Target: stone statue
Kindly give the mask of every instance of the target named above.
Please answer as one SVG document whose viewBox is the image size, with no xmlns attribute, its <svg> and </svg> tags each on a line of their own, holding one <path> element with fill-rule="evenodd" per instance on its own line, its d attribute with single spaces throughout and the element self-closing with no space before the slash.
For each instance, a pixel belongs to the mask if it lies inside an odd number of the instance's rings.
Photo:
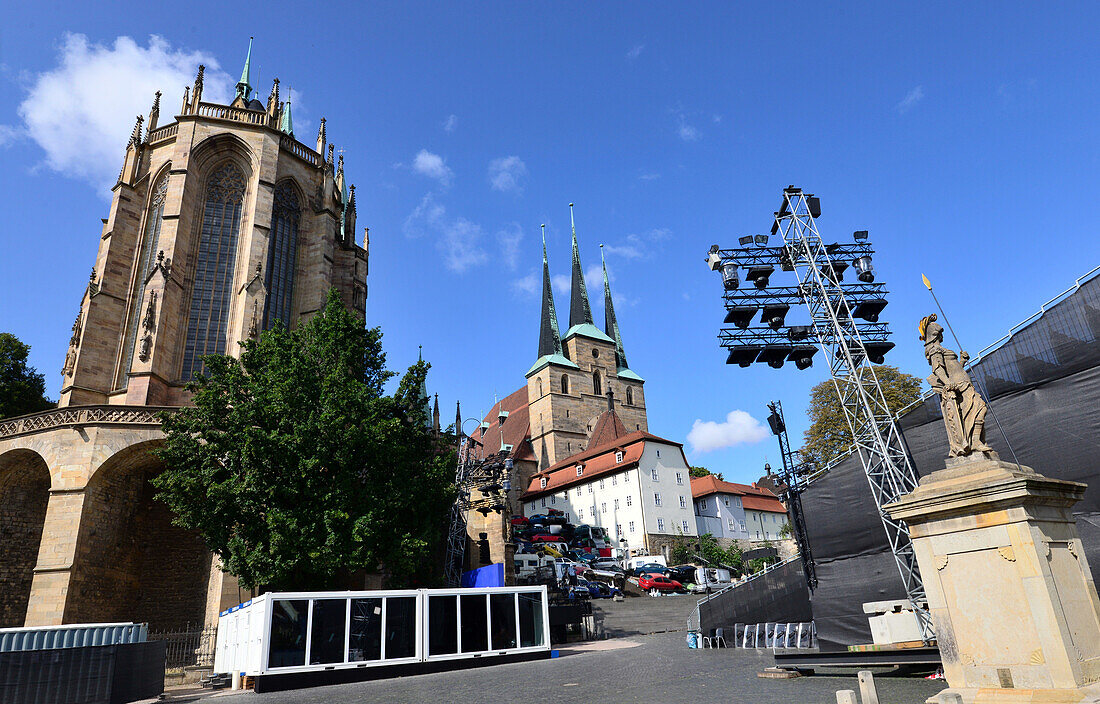
<svg viewBox="0 0 1100 704">
<path fill-rule="evenodd" d="M 965 351 L 961 351 L 961 358 L 952 350 L 943 346 L 943 327 L 936 322 L 937 316 L 933 314 L 922 319 L 919 325 L 920 339 L 924 341 L 925 355 L 933 372 L 927 379 L 932 389 L 940 395 L 942 413 L 950 447 L 949 457 L 966 457 L 975 452 L 995 454 L 990 446 L 986 445 L 984 422 L 987 410 L 986 403 L 977 392 L 965 368 L 969 356 Z"/>
</svg>

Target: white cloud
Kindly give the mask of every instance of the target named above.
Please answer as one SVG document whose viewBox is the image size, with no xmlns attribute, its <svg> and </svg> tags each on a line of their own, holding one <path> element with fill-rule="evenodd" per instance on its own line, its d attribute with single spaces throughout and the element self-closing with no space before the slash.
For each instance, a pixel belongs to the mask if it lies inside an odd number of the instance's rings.
<svg viewBox="0 0 1100 704">
<path fill-rule="evenodd" d="M 678 124 L 677 131 L 678 136 L 684 141 L 695 141 L 699 139 L 701 135 L 698 129 L 687 122 L 686 117 L 682 111 L 677 113 L 677 120 Z"/>
<path fill-rule="evenodd" d="M 527 168 L 525 164 L 518 156 L 513 155 L 506 157 L 498 158 L 491 161 L 488 168 L 488 178 L 493 190 L 505 192 L 523 193 L 523 182 L 527 174 Z"/>
<path fill-rule="evenodd" d="M 648 181 L 655 180 L 660 178 L 660 174 L 655 172 L 647 172 L 649 173 L 644 173 L 639 176 L 639 180 Z"/>
<path fill-rule="evenodd" d="M 704 453 L 745 444 L 757 443 L 768 437 L 768 431 L 761 422 L 742 410 L 734 410 L 729 413 L 724 422 L 704 421 L 697 418 L 687 436 L 687 440 L 693 453 Z"/>
<path fill-rule="evenodd" d="M 451 113 L 444 121 L 442 126 L 444 131 L 448 133 L 454 132 L 457 127 L 458 121 L 457 115 Z"/>
<path fill-rule="evenodd" d="M 902 100 L 897 103 L 896 109 L 902 115 L 913 107 L 924 98 L 923 86 L 919 85 L 909 91 Z"/>
<path fill-rule="evenodd" d="M 436 246 L 443 256 L 446 268 L 458 273 L 462 273 L 474 266 L 485 263 L 488 258 L 482 247 L 482 233 L 480 225 L 474 223 L 463 217 L 448 218 L 445 206 L 437 202 L 432 193 L 428 193 L 406 219 L 404 229 L 407 236 L 416 237 L 430 235 L 436 237 Z"/>
<path fill-rule="evenodd" d="M 536 272 L 532 271 L 528 275 L 513 281 L 512 286 L 514 290 L 530 295 L 534 295 L 538 292 L 540 285 L 540 281 Z"/>
<path fill-rule="evenodd" d="M 626 58 L 629 60 L 634 60 L 638 58 L 642 53 L 645 48 L 645 44 L 638 44 L 631 48 L 626 54 Z"/>
<path fill-rule="evenodd" d="M 15 127 L 0 124 L 0 148 L 4 147 L 14 142 L 19 135 L 19 131 Z"/>
<path fill-rule="evenodd" d="M 126 35 L 118 37 L 112 45 L 93 44 L 82 34 L 67 34 L 59 49 L 57 67 L 29 78 L 28 95 L 18 108 L 26 134 L 46 152 L 46 166 L 56 171 L 85 180 L 99 188 L 113 186 L 122 163 L 125 146 L 138 114 L 147 115 L 155 92 L 162 91 L 161 123 L 168 122 L 178 109 L 184 87 L 192 84 L 199 64 L 206 64 L 203 100 L 226 103 L 234 80 L 220 69 L 215 58 L 204 52 L 175 49 L 163 38 L 153 35 L 145 48 Z"/>
<path fill-rule="evenodd" d="M 422 148 L 413 159 L 413 170 L 421 174 L 439 181 L 442 186 L 449 186 L 453 177 L 453 173 L 450 168 L 446 166 L 444 159 L 440 156 Z"/>
<path fill-rule="evenodd" d="M 563 274 L 556 274 L 551 276 L 551 283 L 554 290 L 560 293 L 568 293 L 571 288 L 571 277 Z"/>
<path fill-rule="evenodd" d="M 523 237 L 523 233 L 522 229 L 518 223 L 514 222 L 497 232 L 496 237 L 501 249 L 501 256 L 503 263 L 510 269 L 514 271 L 518 263 L 519 253 L 519 247 Z"/>
<path fill-rule="evenodd" d="M 638 259 L 647 258 L 653 254 L 653 245 L 663 241 L 671 235 L 671 231 L 667 228 L 652 228 L 643 234 L 628 234 L 623 244 L 617 245 L 604 245 L 605 254 L 612 256 L 616 256 L 629 259 Z"/>
</svg>

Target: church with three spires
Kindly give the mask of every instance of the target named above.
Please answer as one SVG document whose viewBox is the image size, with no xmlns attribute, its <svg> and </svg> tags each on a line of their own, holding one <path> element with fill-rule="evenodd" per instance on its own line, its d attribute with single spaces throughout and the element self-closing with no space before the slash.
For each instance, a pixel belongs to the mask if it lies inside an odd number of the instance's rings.
<svg viewBox="0 0 1100 704">
<path fill-rule="evenodd" d="M 609 459 L 617 471 L 638 470 L 647 444 L 649 457 L 672 469 L 665 474 L 673 486 L 686 487 L 686 506 L 691 506 L 687 461 L 679 444 L 649 434 L 643 378 L 629 367 L 616 315 L 606 265 L 603 260 L 604 330 L 595 325 L 570 204 L 572 231 L 571 283 L 568 327 L 562 336 L 556 309 L 544 234 L 541 315 L 536 359 L 526 372 L 526 384 L 494 404 L 473 438 L 483 445 L 483 457 L 503 450 L 514 461 L 509 504 L 514 514 L 544 512 L 552 500 L 555 508 L 573 507 L 570 520 L 606 527 L 613 540 L 621 540 L 632 529 L 639 550 L 666 544 L 675 535 L 696 533 L 690 507 L 680 515 L 681 496 L 669 516 L 643 517 L 641 489 L 627 507 L 625 495 L 594 501 L 596 488 L 611 491 L 609 481 L 598 481 L 585 495 L 567 492 L 594 475 L 585 466 L 603 465 Z M 506 561 L 507 517 L 471 513 L 468 531 L 473 539 L 487 532 L 493 562 Z M 663 485 L 662 473 L 654 469 L 650 476 Z M 616 506 L 624 519 L 617 520 L 613 510 L 599 505 Z M 636 507 L 638 514 L 635 518 L 627 509 Z M 679 471 L 681 484 L 674 485 Z M 665 448 L 663 459 L 657 446 Z"/>
</svg>

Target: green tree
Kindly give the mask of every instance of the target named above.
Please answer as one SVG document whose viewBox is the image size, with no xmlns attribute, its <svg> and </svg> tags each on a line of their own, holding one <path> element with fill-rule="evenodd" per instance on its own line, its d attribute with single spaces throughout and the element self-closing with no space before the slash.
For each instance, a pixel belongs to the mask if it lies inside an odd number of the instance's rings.
<svg viewBox="0 0 1100 704">
<path fill-rule="evenodd" d="M 418 389 L 429 365 L 420 362 L 409 368 L 394 397 L 383 396 L 383 385 L 393 374 L 386 369 L 379 328 L 367 329 L 344 306 L 333 290 L 322 312 L 290 331 L 279 325 L 244 343 L 240 360 L 222 355 L 205 357 L 206 375 L 189 384 L 194 406 L 162 415 L 165 443 L 157 452 L 167 468 L 153 480 L 159 497 L 175 514 L 177 524 L 198 531 L 223 564 L 246 588 L 305 589 L 345 587 L 356 570 L 385 570 L 393 585 L 427 582 L 428 557 L 445 535 L 444 526 L 453 497 L 454 450 L 442 447 L 423 422 L 423 411 L 409 401 L 408 389 Z"/>
<path fill-rule="evenodd" d="M 17 416 L 49 409 L 55 404 L 45 397 L 45 385 L 44 376 L 33 367 L 27 365 L 30 347 L 11 333 L 0 333 L 0 418 Z"/>
<path fill-rule="evenodd" d="M 785 522 L 783 526 L 779 529 L 779 537 L 784 539 L 792 537 L 792 530 L 791 526 L 789 522 Z"/>
<path fill-rule="evenodd" d="M 713 474 L 720 481 L 724 480 L 722 473 L 713 473 L 705 467 L 699 466 L 693 466 L 689 467 L 689 477 L 700 478 Z"/>
<path fill-rule="evenodd" d="M 840 400 L 830 379 L 812 387 L 808 414 L 811 425 L 805 432 L 804 445 L 800 451 L 803 460 L 816 467 L 820 467 L 845 454 L 853 443 L 853 437 L 844 415 Z M 887 365 L 877 365 L 875 372 L 883 391 L 889 409 L 893 414 L 919 398 L 922 383 L 919 378 L 901 371 L 895 367 Z"/>
</svg>

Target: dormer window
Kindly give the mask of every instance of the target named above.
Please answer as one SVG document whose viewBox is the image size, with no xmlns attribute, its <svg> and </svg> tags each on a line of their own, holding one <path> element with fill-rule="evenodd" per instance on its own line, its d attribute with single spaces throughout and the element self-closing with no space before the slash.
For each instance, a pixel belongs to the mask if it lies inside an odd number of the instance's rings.
<svg viewBox="0 0 1100 704">
<path fill-rule="evenodd" d="M 546 488 L 548 482 L 547 478 L 540 478 L 540 488 Z"/>
<path fill-rule="evenodd" d="M 615 459 L 616 463 L 621 463 L 623 460 L 623 452 L 618 450 L 615 454 Z"/>
<path fill-rule="evenodd" d="M 578 477 L 584 476 L 583 475 L 583 466 L 578 464 L 576 467 L 576 473 Z"/>
</svg>

